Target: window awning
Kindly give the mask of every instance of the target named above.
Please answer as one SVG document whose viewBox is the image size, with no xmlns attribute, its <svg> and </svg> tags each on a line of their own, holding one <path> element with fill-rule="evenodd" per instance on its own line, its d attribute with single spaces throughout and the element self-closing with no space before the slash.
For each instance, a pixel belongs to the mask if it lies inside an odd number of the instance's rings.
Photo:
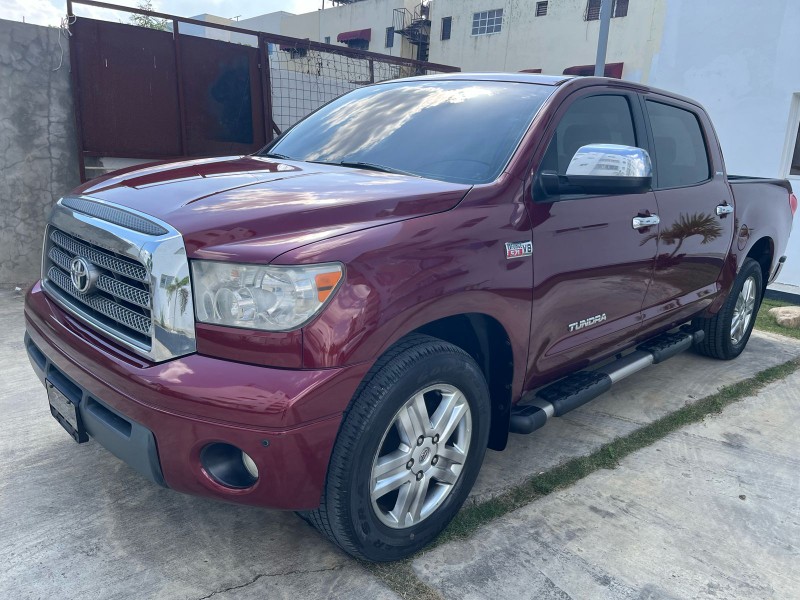
<svg viewBox="0 0 800 600">
<path fill-rule="evenodd" d="M 594 74 L 594 65 L 582 65 L 570 67 L 564 70 L 562 74 L 566 75 L 591 76 Z M 624 65 L 624 63 L 605 63 L 604 76 L 607 77 L 621 79 Z"/>
<path fill-rule="evenodd" d="M 358 40 L 371 41 L 371 29 L 364 29 L 360 30 L 356 30 L 347 32 L 343 32 L 337 35 L 337 42 L 344 43 L 353 40 Z"/>
</svg>

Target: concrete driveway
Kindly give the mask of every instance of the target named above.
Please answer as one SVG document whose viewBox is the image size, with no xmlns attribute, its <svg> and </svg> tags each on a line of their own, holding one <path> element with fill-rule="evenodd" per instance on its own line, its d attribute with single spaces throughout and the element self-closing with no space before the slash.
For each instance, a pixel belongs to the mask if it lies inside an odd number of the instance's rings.
<svg viewBox="0 0 800 600">
<path fill-rule="evenodd" d="M 496 521 L 467 541 L 451 542 L 418 556 L 412 563 L 416 575 L 447 598 L 543 597 L 547 598 L 710 597 L 789 597 L 800 588 L 800 576 L 784 566 L 798 563 L 798 426 L 800 422 L 796 376 L 702 424 L 684 429 L 626 459 L 618 469 L 600 472 Z M 5 293 L 0 295 L 0 410 L 4 417 L 0 451 L 0 598 L 287 598 L 394 598 L 399 597 L 361 564 L 344 555 L 291 514 L 225 504 L 175 493 L 152 485 L 93 442 L 77 447 L 49 414 L 45 393 L 29 366 L 23 348 L 22 300 Z M 780 336 L 755 333 L 746 352 L 735 362 L 717 362 L 688 353 L 623 381 L 614 391 L 529 436 L 514 436 L 505 453 L 489 452 L 471 501 L 482 501 L 564 461 L 589 452 L 725 385 L 749 378 L 761 370 L 800 356 L 800 343 Z"/>
</svg>

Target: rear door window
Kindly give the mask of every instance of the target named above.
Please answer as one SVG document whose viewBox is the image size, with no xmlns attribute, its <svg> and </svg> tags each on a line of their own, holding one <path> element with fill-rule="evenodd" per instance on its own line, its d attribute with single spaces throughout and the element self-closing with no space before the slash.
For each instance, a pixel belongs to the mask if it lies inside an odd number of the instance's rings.
<svg viewBox="0 0 800 600">
<path fill-rule="evenodd" d="M 708 155 L 700 124 L 695 114 L 690 111 L 647 99 L 646 104 L 654 140 L 655 156 L 654 158 L 659 188 L 667 188 L 687 186 L 697 184 L 709 179 L 710 173 Z"/>
</svg>

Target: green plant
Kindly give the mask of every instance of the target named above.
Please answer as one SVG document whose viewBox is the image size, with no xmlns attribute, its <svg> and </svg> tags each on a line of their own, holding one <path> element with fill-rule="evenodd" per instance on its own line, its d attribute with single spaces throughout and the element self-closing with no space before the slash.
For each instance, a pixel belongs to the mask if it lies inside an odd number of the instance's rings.
<svg viewBox="0 0 800 600">
<path fill-rule="evenodd" d="M 148 15 L 136 14 L 132 14 L 129 19 L 130 24 L 137 26 L 164 31 L 168 30 L 168 20 L 158 18 Z M 153 4 L 151 0 L 141 0 L 137 5 L 138 9 L 152 12 L 154 9 Z"/>
</svg>

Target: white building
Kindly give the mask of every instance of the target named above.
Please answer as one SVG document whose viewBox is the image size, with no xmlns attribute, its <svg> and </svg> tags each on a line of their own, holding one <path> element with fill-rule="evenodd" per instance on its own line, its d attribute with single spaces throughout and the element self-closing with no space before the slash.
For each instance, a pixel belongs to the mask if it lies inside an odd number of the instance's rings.
<svg viewBox="0 0 800 600">
<path fill-rule="evenodd" d="M 396 9 L 404 9 L 405 22 L 408 26 L 419 11 L 420 0 L 363 0 L 355 2 L 338 4 L 325 9 L 301 14 L 297 14 L 281 11 L 235 20 L 207 14 L 198 15 L 192 18 L 208 22 L 233 26 L 336 45 L 343 45 L 397 57 L 417 58 L 417 47 L 411 44 L 407 38 L 395 33 L 395 27 L 401 28 Z M 253 37 L 212 28 L 193 25 L 181 25 L 182 32 L 192 35 L 251 45 L 255 42 Z"/>
<path fill-rule="evenodd" d="M 606 65 L 608 74 L 666 89 L 699 100 L 707 109 L 716 127 L 730 173 L 770 177 L 789 177 L 800 192 L 800 71 L 797 48 L 800 37 L 800 0 L 771 0 L 755 3 L 749 0 L 613 0 Z M 429 61 L 461 67 L 465 71 L 529 71 L 556 74 L 592 74 L 597 44 L 600 0 L 432 0 L 429 4 L 430 36 Z M 301 15 L 274 13 L 239 21 L 238 25 L 333 44 L 341 33 L 370 29 L 369 50 L 414 58 L 416 49 L 396 35 L 395 46 L 386 48 L 387 29 L 393 26 L 394 8 L 405 8 L 412 13 L 419 0 L 366 0 Z M 800 219 L 788 249 L 789 258 L 779 281 L 800 286 Z"/>
<path fill-rule="evenodd" d="M 751 0 L 727 0 L 723 3 L 704 0 L 615 0 L 610 28 L 607 61 L 622 78 L 663 88 L 697 99 L 706 107 L 717 129 L 729 173 L 788 178 L 800 192 L 800 69 L 798 65 L 797 40 L 800 35 L 800 0 L 771 0 L 754 4 Z M 599 0 L 433 0 L 431 11 L 431 34 L 430 61 L 458 65 L 464 70 L 535 70 L 555 74 L 568 73 L 589 74 L 595 56 L 599 31 Z M 787 253 L 789 259 L 778 281 L 800 287 L 800 223 L 798 219 Z"/>
</svg>

